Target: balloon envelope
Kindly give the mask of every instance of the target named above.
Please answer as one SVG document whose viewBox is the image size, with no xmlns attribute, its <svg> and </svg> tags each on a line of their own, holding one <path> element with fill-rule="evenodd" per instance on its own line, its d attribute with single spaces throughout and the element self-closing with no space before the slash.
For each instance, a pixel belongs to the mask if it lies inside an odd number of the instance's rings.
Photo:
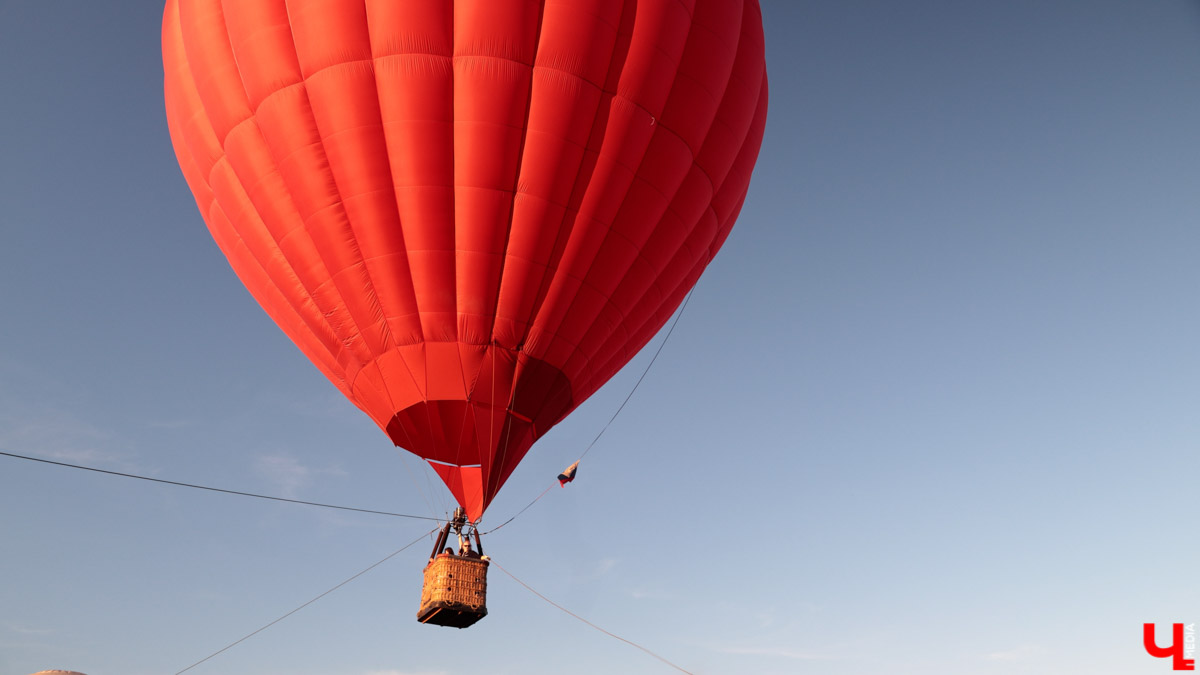
<svg viewBox="0 0 1200 675">
<path fill-rule="evenodd" d="M 176 156 L 213 237 L 251 294 L 312 362 L 398 445 L 430 461 L 474 521 L 478 518 L 532 444 L 619 370 L 665 323 L 723 243 L 741 207 L 762 138 L 767 102 L 761 18 L 757 0 L 237 0 L 167 0 L 163 26 L 166 113 Z"/>
</svg>

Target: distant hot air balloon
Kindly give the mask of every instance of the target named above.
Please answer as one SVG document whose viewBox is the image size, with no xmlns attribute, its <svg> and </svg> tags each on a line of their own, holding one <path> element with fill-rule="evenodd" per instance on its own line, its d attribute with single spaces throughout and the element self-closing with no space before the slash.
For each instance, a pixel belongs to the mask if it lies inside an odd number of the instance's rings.
<svg viewBox="0 0 1200 675">
<path fill-rule="evenodd" d="M 85 675 L 76 671 L 56 670 L 43 670 L 31 675 Z"/>
<path fill-rule="evenodd" d="M 431 462 L 471 521 L 476 522 L 533 443 L 609 379 L 660 329 L 721 247 L 742 206 L 763 134 L 767 105 L 762 23 L 756 0 L 167 0 L 163 26 L 166 113 L 176 157 L 213 237 L 250 293 L 314 364 L 397 445 Z"/>
</svg>

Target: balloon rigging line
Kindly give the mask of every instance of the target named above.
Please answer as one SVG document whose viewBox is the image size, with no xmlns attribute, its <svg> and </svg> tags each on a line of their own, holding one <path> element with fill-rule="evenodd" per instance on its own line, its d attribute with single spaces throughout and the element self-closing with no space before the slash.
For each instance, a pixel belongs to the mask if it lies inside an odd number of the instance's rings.
<svg viewBox="0 0 1200 675">
<path fill-rule="evenodd" d="M 630 392 L 607 423 L 600 431 L 580 456 L 579 460 L 583 459 L 622 411 L 642 382 L 667 343 L 676 326 L 681 318 L 694 291 L 694 286 L 686 296 L 664 338 L 650 361 Z"/>
<path fill-rule="evenodd" d="M 308 601 L 276 619 L 187 667 L 174 674 L 179 675 L 203 663 L 271 627 L 351 582 L 399 554 L 438 530 L 434 528 L 396 551 Z"/>
<path fill-rule="evenodd" d="M 313 506 L 380 515 L 441 522 L 440 518 L 380 511 L 321 503 L 264 495 L 199 485 L 167 480 L 73 464 L 26 456 L 0 451 L 0 455 L 42 463 L 137 479 L 171 485 L 222 493 Z"/>
<path fill-rule="evenodd" d="M 545 490 L 532 501 L 502 524 L 485 532 L 480 533 L 481 536 L 495 532 L 514 520 L 532 506 L 543 497 L 554 487 L 554 483 L 551 483 Z"/>
<path fill-rule="evenodd" d="M 615 420 L 632 397 L 646 376 L 666 344 L 683 314 L 694 290 L 694 286 L 687 294 L 667 332 L 655 353 L 630 392 L 610 419 L 591 442 L 580 456 L 577 461 L 581 461 Z M 499 526 L 482 533 L 481 536 L 495 531 L 505 526 L 532 506 L 546 494 L 555 483 L 551 483 L 546 489 L 523 508 Z"/>
<path fill-rule="evenodd" d="M 673 663 L 661 656 L 638 644 L 602 628 L 549 599 L 516 577 L 496 562 L 495 559 L 491 559 L 490 564 L 496 567 L 522 586 L 543 600 L 567 614 L 589 626 L 611 637 L 626 643 L 640 650 L 679 671 L 691 675 L 692 673 Z"/>
<path fill-rule="evenodd" d="M 405 458 L 402 456 L 399 459 L 400 463 L 413 486 L 417 494 L 419 494 L 431 513 L 437 514 L 437 509 L 433 506 L 432 497 L 432 488 L 428 491 L 422 488 L 420 484 L 417 480 L 414 472 L 409 466 Z M 396 447 L 398 456 L 403 454 L 400 448 Z M 428 477 L 426 473 L 426 482 L 428 485 Z"/>
<path fill-rule="evenodd" d="M 423 476 L 429 489 L 429 499 L 426 500 L 432 512 L 436 513 L 437 509 L 433 505 L 433 501 L 435 501 L 438 493 L 434 490 L 433 485 L 429 478 L 429 466 L 426 461 L 423 465 Z M 407 428 L 405 425 L 398 425 L 404 433 L 409 447 L 416 447 L 413 443 Z M 443 512 L 448 514 L 449 511 L 443 498 Z M 401 446 L 394 446 L 397 448 L 398 454 L 403 454 Z M 401 459 L 402 463 L 404 461 L 402 457 Z"/>
</svg>

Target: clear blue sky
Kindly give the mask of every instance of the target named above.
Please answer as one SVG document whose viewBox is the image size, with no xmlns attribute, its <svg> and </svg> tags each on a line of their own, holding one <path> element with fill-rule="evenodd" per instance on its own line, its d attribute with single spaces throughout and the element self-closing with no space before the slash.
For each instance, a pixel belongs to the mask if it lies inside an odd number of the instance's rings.
<svg viewBox="0 0 1200 675">
<path fill-rule="evenodd" d="M 1200 621 L 1200 263 L 1200 3 L 1183 0 L 827 0 L 764 1 L 772 95 L 766 140 L 743 215 L 640 390 L 583 463 L 577 482 L 548 496 L 484 544 L 499 564 L 556 602 L 696 673 L 1127 675 L 1171 670 L 1141 650 L 1142 622 Z M 161 107 L 160 1 L 0 0 L 0 450 L 219 487 L 406 513 L 443 514 L 449 500 L 416 461 L 404 457 L 304 359 L 245 293 L 211 240 L 173 160 Z M 381 559 L 427 530 L 423 522 L 251 500 L 0 458 L 0 675 L 63 667 L 94 675 L 158 675 L 177 672 Z M 315 604 L 189 672 L 229 675 L 648 674 L 673 672 L 661 663 L 566 616 L 493 569 L 487 619 L 464 632 L 414 622 L 427 539 Z M 488 512 L 485 529 L 522 508 L 589 444 L 630 390 L 651 356 L 644 353 L 534 449 Z"/>
</svg>

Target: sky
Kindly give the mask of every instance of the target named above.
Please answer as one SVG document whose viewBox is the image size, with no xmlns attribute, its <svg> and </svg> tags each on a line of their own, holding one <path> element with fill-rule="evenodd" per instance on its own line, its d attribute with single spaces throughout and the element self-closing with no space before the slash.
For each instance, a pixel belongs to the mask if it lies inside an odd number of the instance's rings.
<svg viewBox="0 0 1200 675">
<path fill-rule="evenodd" d="M 573 485 L 549 493 L 483 544 L 498 566 L 559 605 L 695 674 L 1122 674 L 1170 671 L 1142 648 L 1142 625 L 1200 620 L 1200 316 L 1195 299 L 1200 277 L 1200 4 L 1189 0 L 911 0 L 764 0 L 771 97 L 765 142 L 739 223 L 702 280 L 646 378 L 586 458 Z M 444 516 L 451 499 L 416 459 L 405 455 L 306 361 L 242 288 L 209 236 L 173 158 L 163 113 L 159 1 L 0 0 L 0 451 L 220 488 L 399 513 Z M 430 523 L 192 490 L 0 456 L 0 675 L 59 668 L 95 675 L 176 674 L 419 539 L 418 543 L 289 617 L 187 672 L 229 675 L 424 675 L 676 672 L 661 662 L 568 616 L 493 566 L 486 619 L 463 632 L 415 622 Z M 643 373 L 664 335 L 536 445 L 490 508 L 482 528 L 495 527 L 529 503 L 598 435 Z"/>
</svg>

